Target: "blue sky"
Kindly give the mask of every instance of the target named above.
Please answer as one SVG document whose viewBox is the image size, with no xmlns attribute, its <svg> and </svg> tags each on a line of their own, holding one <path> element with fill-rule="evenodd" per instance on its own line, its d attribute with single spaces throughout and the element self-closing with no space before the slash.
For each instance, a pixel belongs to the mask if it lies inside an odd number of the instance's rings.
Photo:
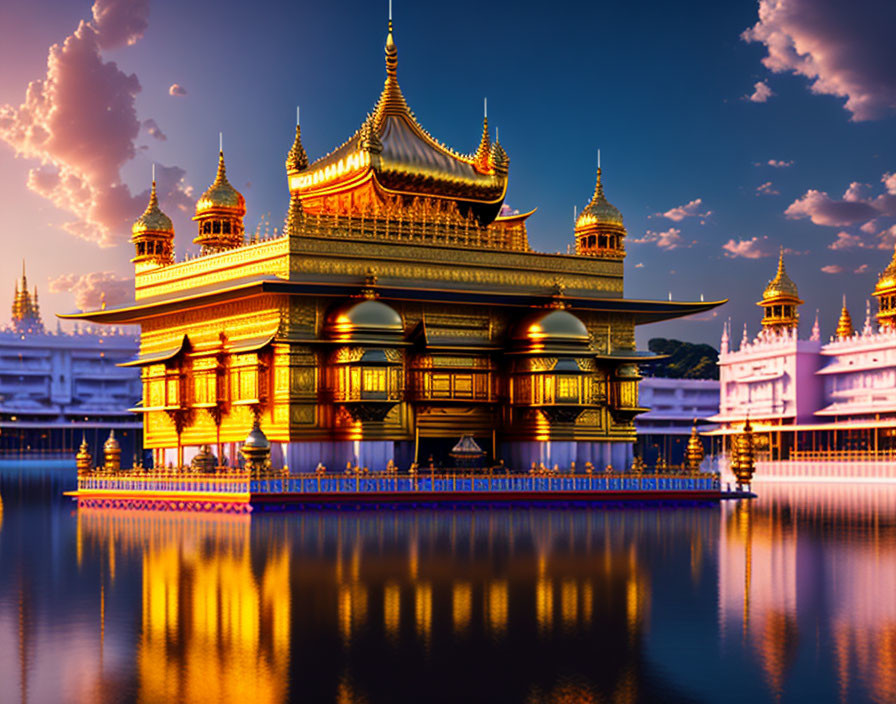
<svg viewBox="0 0 896 704">
<path fill-rule="evenodd" d="M 411 3 L 395 0 L 400 85 L 420 121 L 437 138 L 462 151 L 473 151 L 479 139 L 483 96 L 511 161 L 508 203 L 519 210 L 539 209 L 528 223 L 534 249 L 560 252 L 572 241 L 573 206 L 585 206 L 593 189 L 596 149 L 601 147 L 607 196 L 624 214 L 627 231 L 626 296 L 649 298 L 731 298 L 717 316 L 645 327 L 638 340 L 661 335 L 717 344 L 723 319 L 758 326 L 755 302 L 774 271 L 778 246 L 786 247 L 788 269 L 800 288 L 806 333 L 818 307 L 824 334 L 833 332 L 843 292 L 858 323 L 866 300 L 896 241 L 896 179 L 881 180 L 895 170 L 896 52 L 889 34 L 896 25 L 893 3 L 786 0 L 674 3 L 495 2 Z M 219 131 L 223 131 L 229 176 L 248 199 L 247 231 L 269 214 L 272 228 L 281 224 L 287 202 L 283 159 L 292 139 L 296 103 L 302 106 L 303 143 L 313 160 L 351 135 L 376 100 L 384 77 L 385 2 L 178 2 L 98 0 L 96 4 L 71 0 L 5 0 L 0 14 L 0 206 L 9 216 L 0 280 L 12 283 L 22 257 L 28 257 L 29 280 L 40 287 L 44 315 L 92 303 L 104 289 L 109 300 L 127 294 L 130 272 L 129 224 L 142 211 L 152 161 L 170 169 L 163 207 L 176 221 L 179 254 L 192 246 L 191 202 L 213 179 Z M 48 69 L 48 51 L 69 38 L 69 58 Z M 28 83 L 42 80 L 44 98 L 23 111 Z M 35 119 L 35 104 L 48 112 Z M 169 94 L 176 83 L 186 95 Z"/>
</svg>

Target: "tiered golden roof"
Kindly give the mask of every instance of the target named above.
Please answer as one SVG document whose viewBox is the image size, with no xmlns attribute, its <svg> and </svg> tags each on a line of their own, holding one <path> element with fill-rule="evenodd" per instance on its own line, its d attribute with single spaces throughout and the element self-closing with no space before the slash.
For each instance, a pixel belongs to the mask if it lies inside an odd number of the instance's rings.
<svg viewBox="0 0 896 704">
<path fill-rule="evenodd" d="M 242 194 L 231 185 L 227 178 L 223 151 L 220 151 L 216 176 L 214 181 L 198 200 L 196 204 L 196 213 L 194 220 L 209 214 L 227 214 L 242 218 L 246 212 L 245 200 Z"/>
<path fill-rule="evenodd" d="M 507 184 L 506 153 L 493 150 L 489 139 L 486 120 L 476 153 L 467 156 L 444 146 L 423 129 L 408 106 L 397 80 L 398 54 L 390 22 L 385 48 L 386 64 L 386 81 L 374 110 L 350 138 L 331 153 L 315 161 L 305 169 L 288 166 L 290 191 L 299 193 L 308 212 L 321 207 L 320 200 L 337 193 L 343 193 L 372 185 L 376 199 L 384 195 L 445 199 L 457 202 L 462 212 L 472 212 L 481 225 L 487 225 L 497 217 L 505 196 Z M 503 168 L 496 168 L 495 157 L 504 158 Z"/>
</svg>

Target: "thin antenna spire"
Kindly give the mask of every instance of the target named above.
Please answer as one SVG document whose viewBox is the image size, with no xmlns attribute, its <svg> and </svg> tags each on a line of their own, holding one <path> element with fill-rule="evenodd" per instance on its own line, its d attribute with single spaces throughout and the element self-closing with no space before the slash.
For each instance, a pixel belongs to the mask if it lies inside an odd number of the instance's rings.
<svg viewBox="0 0 896 704">
<path fill-rule="evenodd" d="M 578 220 L 577 219 L 577 205 L 574 204 L 574 221 Z"/>
<path fill-rule="evenodd" d="M 497 126 L 495 127 L 496 133 L 496 137 L 495 139 L 496 143 L 499 142 L 499 131 Z"/>
<path fill-rule="evenodd" d="M 391 24 L 393 18 L 392 5 L 392 0 L 389 0 L 388 7 L 388 19 Z"/>
<path fill-rule="evenodd" d="M 487 118 L 487 97 L 485 97 L 484 100 L 484 118 Z"/>
<path fill-rule="evenodd" d="M 597 168 L 600 169 L 601 167 L 601 152 L 600 148 L 598 148 L 597 153 Z"/>
<path fill-rule="evenodd" d="M 300 126 L 300 106 L 296 105 L 296 126 Z"/>
<path fill-rule="evenodd" d="M 155 183 L 156 179 L 156 166 L 154 162 L 152 165 L 152 182 Z"/>
<path fill-rule="evenodd" d="M 219 152 L 223 154 L 223 132 L 219 132 Z"/>
</svg>

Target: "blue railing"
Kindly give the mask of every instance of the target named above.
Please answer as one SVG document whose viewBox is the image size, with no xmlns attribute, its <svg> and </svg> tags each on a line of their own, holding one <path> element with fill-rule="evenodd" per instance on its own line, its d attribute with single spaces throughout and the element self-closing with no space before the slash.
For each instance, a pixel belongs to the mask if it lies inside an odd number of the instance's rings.
<svg viewBox="0 0 896 704">
<path fill-rule="evenodd" d="M 140 494 L 154 493 L 175 494 L 197 493 L 223 495 L 272 494 L 315 495 L 350 494 L 429 493 L 481 493 L 526 492 L 531 493 L 639 491 L 719 491 L 721 485 L 714 474 L 702 474 L 693 476 L 644 474 L 640 475 L 505 475 L 495 476 L 462 474 L 378 475 L 335 475 L 329 474 L 279 475 L 251 478 L 245 474 L 212 476 L 192 475 L 181 476 L 159 475 L 138 475 L 124 472 L 112 475 L 83 475 L 78 478 L 78 491 L 107 491 Z"/>
<path fill-rule="evenodd" d="M 294 475 L 286 477 L 250 479 L 250 492 L 254 494 L 341 494 L 418 493 L 536 492 L 543 493 L 603 491 L 708 491 L 721 489 L 715 475 L 680 476 L 668 475 L 629 475 L 607 476 L 570 475 L 548 476 L 477 476 L 467 475 L 369 476 Z"/>
</svg>

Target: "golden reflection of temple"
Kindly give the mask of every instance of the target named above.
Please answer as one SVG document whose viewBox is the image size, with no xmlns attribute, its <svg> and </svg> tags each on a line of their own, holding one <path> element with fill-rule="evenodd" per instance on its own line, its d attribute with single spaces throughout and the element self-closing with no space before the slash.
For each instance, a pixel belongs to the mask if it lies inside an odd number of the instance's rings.
<svg viewBox="0 0 896 704">
<path fill-rule="evenodd" d="M 394 582 L 389 581 L 384 587 L 384 602 L 383 606 L 384 618 L 384 629 L 388 637 L 393 641 L 398 638 L 400 630 L 400 612 L 401 608 L 400 593 L 400 586 Z"/>
<path fill-rule="evenodd" d="M 742 502 L 724 507 L 719 557 L 719 602 L 723 638 L 728 623 L 737 622 L 745 639 L 753 648 L 770 690 L 778 697 L 783 693 L 786 679 L 798 655 L 800 640 L 797 618 L 800 599 L 820 598 L 819 584 L 832 585 L 823 594 L 830 620 L 819 627 L 831 629 L 833 672 L 837 680 L 841 702 L 852 701 L 857 679 L 874 701 L 896 701 L 896 549 L 892 526 L 896 510 L 896 487 L 851 484 L 765 484 L 757 502 Z M 824 552 L 815 547 L 824 540 Z"/>
<path fill-rule="evenodd" d="M 487 605 L 487 610 L 489 626 L 493 635 L 497 637 L 504 635 L 507 626 L 509 597 L 508 596 L 508 585 L 506 580 L 493 580 L 488 585 L 487 592 L 488 596 Z"/>
<path fill-rule="evenodd" d="M 469 626 L 472 614 L 472 589 L 469 582 L 454 582 L 452 589 L 452 617 L 454 632 L 457 634 L 465 632 Z"/>
<path fill-rule="evenodd" d="M 280 702 L 285 699 L 289 677 L 290 617 L 289 553 L 285 544 L 267 554 L 262 573 L 257 577 L 250 560 L 250 523 L 243 517 L 200 517 L 165 514 L 88 511 L 78 511 L 79 539 L 103 549 L 123 554 L 142 552 L 142 624 L 137 650 L 138 701 L 238 702 Z"/>
</svg>

